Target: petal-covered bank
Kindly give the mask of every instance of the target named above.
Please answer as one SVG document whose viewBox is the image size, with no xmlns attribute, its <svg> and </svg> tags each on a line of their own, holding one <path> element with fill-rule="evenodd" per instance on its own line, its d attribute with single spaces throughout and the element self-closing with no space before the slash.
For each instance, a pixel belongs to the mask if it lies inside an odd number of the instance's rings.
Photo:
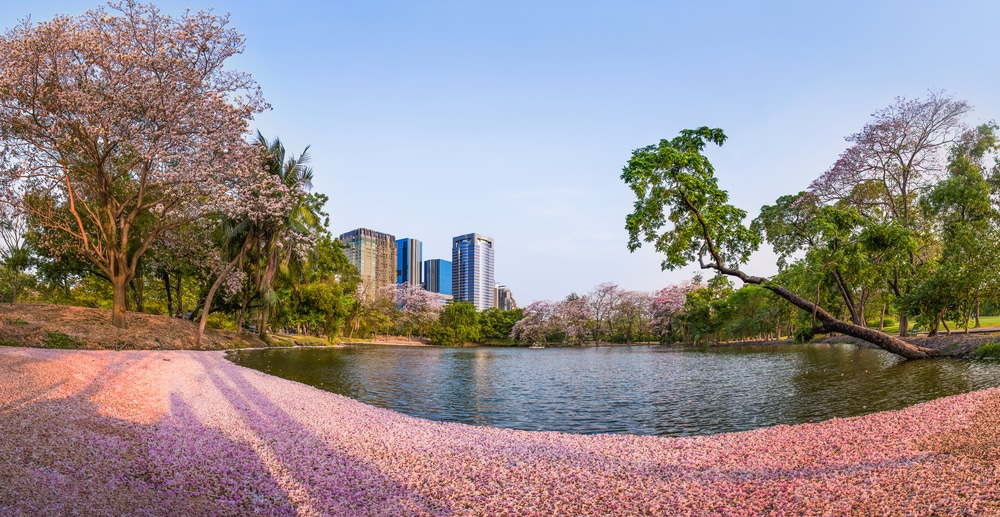
<svg viewBox="0 0 1000 517">
<path fill-rule="evenodd" d="M 413 418 L 231 364 L 221 352 L 92 352 L 0 348 L 0 515 L 571 515 L 912 515 L 1000 514 L 1000 388 L 945 398 L 898 411 L 799 426 L 782 426 L 749 432 L 692 438 L 537 433 L 435 422 Z"/>
</svg>

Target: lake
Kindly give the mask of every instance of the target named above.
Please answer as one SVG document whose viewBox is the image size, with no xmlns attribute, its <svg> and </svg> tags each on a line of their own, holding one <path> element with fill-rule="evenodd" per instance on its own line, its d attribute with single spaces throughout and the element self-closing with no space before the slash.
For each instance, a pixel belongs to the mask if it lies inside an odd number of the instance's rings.
<svg viewBox="0 0 1000 517">
<path fill-rule="evenodd" d="M 703 435 L 822 420 L 897 409 L 933 399 L 1000 385 L 1000 363 L 946 359 L 906 361 L 881 350 L 860 349 L 850 345 L 812 344 L 724 347 L 701 349 L 655 346 L 529 349 L 523 348 L 464 348 L 361 346 L 233 351 L 227 356 L 238 364 L 420 418 L 516 429 L 584 433 L 622 433 L 669 436 Z"/>
</svg>

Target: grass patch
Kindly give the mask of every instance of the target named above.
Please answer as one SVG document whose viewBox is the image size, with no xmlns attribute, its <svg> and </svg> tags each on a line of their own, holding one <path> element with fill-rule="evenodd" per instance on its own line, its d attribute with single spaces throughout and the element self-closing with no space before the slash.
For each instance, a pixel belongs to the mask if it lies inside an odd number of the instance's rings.
<svg viewBox="0 0 1000 517">
<path fill-rule="evenodd" d="M 972 356 L 978 359 L 985 359 L 987 358 L 996 359 L 1000 358 L 1000 343 L 989 342 L 975 350 L 972 354 Z"/>
<path fill-rule="evenodd" d="M 28 322 L 18 318 L 5 318 L 6 323 L 16 326 L 26 326 L 30 324 Z"/>
<path fill-rule="evenodd" d="M 0 346 L 13 347 L 18 347 L 22 346 L 16 339 L 8 338 L 0 338 Z"/>
<path fill-rule="evenodd" d="M 58 349 L 76 349 L 80 348 L 80 343 L 74 340 L 67 335 L 61 332 L 47 331 L 48 337 L 44 341 L 46 347 Z"/>
<path fill-rule="evenodd" d="M 313 336 L 301 335 L 287 335 L 269 334 L 268 336 L 273 346 L 281 346 L 285 347 L 300 346 L 331 346 L 332 343 L 325 338 L 321 338 Z"/>
</svg>

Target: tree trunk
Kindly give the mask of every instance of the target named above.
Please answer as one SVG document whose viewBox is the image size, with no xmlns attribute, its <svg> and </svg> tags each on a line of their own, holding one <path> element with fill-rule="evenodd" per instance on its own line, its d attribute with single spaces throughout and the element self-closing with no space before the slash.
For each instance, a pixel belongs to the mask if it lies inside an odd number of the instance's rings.
<svg viewBox="0 0 1000 517">
<path fill-rule="evenodd" d="M 173 310 L 172 295 L 172 291 L 170 281 L 170 275 L 168 271 L 163 271 L 160 276 L 164 284 L 166 296 L 167 309 L 167 313 L 168 317 L 173 317 L 175 314 Z"/>
<path fill-rule="evenodd" d="M 112 325 L 117 328 L 126 329 L 127 327 L 126 313 L 128 281 L 124 273 L 120 273 L 112 275 L 111 279 L 113 288 Z"/>
<path fill-rule="evenodd" d="M 199 348 L 201 339 L 203 335 L 212 301 L 217 290 L 221 285 L 225 278 L 242 259 L 245 253 L 250 246 L 249 238 L 237 255 L 223 270 L 219 275 L 211 287 L 205 301 L 203 308 L 196 340 L 195 346 Z"/>
<path fill-rule="evenodd" d="M 884 331 L 885 318 L 886 314 L 887 304 L 884 303 L 881 310 L 879 328 L 877 329 L 881 332 Z"/>
<path fill-rule="evenodd" d="M 144 312 L 144 283 L 141 276 L 136 276 L 131 280 L 131 285 L 134 297 L 135 309 L 136 312 Z"/>
<path fill-rule="evenodd" d="M 811 313 L 821 324 L 813 328 L 815 333 L 829 333 L 836 332 L 863 340 L 890 352 L 909 359 L 927 358 L 936 354 L 935 350 L 915 346 L 896 337 L 871 329 L 843 321 L 836 318 L 820 307 L 782 286 L 771 283 L 767 278 L 748 275 L 738 269 L 727 267 L 717 263 L 713 263 L 702 267 L 715 269 L 726 275 L 740 278 L 743 282 L 759 285 L 769 290 L 804 311 Z"/>
<path fill-rule="evenodd" d="M 831 272 L 836 284 L 853 323 L 862 326 L 866 326 L 863 316 L 859 311 L 857 306 L 854 300 L 853 295 L 846 282 L 836 268 Z"/>
<path fill-rule="evenodd" d="M 980 316 L 981 304 L 981 300 L 977 298 L 975 306 L 975 328 L 981 328 Z"/>
<path fill-rule="evenodd" d="M 901 311 L 899 318 L 899 337 L 908 337 L 908 316 Z"/>
<path fill-rule="evenodd" d="M 177 312 L 181 314 L 182 318 L 184 317 L 182 293 L 182 273 L 178 270 L 177 277 L 176 293 L 177 305 Z"/>
</svg>

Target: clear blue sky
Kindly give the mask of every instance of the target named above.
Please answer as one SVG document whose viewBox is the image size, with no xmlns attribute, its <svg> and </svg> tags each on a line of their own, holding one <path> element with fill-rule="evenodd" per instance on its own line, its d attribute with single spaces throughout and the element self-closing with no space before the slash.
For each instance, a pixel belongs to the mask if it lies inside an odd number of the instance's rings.
<svg viewBox="0 0 1000 517">
<path fill-rule="evenodd" d="M 693 270 L 660 272 L 658 255 L 648 249 L 629 254 L 623 217 L 631 210 L 632 195 L 618 177 L 632 150 L 676 135 L 681 129 L 706 125 L 725 129 L 730 142 L 711 153 L 722 186 L 751 217 L 781 195 L 797 192 L 831 165 L 846 145 L 842 137 L 860 129 L 873 111 L 891 104 L 896 96 L 921 97 L 930 89 L 944 89 L 974 105 L 973 124 L 1000 117 L 1000 71 L 995 62 L 1000 2 L 841 1 L 837 2 L 499 2 L 426 1 L 278 2 L 174 0 L 155 2 L 165 13 L 180 14 L 185 7 L 230 12 L 232 25 L 247 36 L 246 51 L 230 65 L 251 72 L 274 109 L 258 117 L 253 126 L 270 138 L 278 135 L 293 153 L 310 144 L 317 191 L 330 195 L 331 230 L 335 235 L 361 226 L 424 241 L 424 258 L 450 258 L 451 237 L 476 231 L 496 239 L 496 281 L 511 287 L 520 305 L 586 291 L 607 280 L 633 290 L 653 290 L 689 278 Z M 38 1 L 0 2 L 4 28 L 29 15 L 40 21 L 58 13 L 79 14 L 99 3 Z M 763 252 L 747 268 L 756 274 L 774 273 L 773 257 Z"/>
</svg>

